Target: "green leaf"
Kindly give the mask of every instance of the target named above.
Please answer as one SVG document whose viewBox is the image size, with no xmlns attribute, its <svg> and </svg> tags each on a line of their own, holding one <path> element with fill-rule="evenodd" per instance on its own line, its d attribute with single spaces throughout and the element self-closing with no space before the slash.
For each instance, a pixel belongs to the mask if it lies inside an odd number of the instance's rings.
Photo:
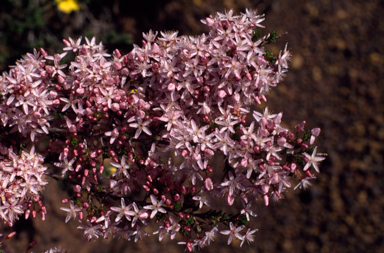
<svg viewBox="0 0 384 253">
<path fill-rule="evenodd" d="M 77 138 L 73 137 L 70 142 L 71 146 L 72 146 L 76 147 L 78 144 L 78 142 Z"/>
<path fill-rule="evenodd" d="M 252 41 L 255 42 L 261 37 L 261 32 L 260 30 L 256 28 L 257 29 L 253 30 L 252 35 Z"/>
<path fill-rule="evenodd" d="M 268 43 L 275 43 L 276 41 L 276 35 L 277 35 L 276 31 L 273 31 L 267 35 L 266 40 Z"/>
<path fill-rule="evenodd" d="M 306 150 L 308 154 L 312 155 L 313 151 L 314 151 L 314 147 L 308 147 Z"/>
<path fill-rule="evenodd" d="M 191 225 L 192 223 L 193 225 L 194 221 L 192 217 L 191 217 L 187 219 L 187 224 Z"/>
<path fill-rule="evenodd" d="M 175 203 L 174 206 L 174 210 L 176 211 L 180 211 L 182 207 L 180 203 Z"/>
<path fill-rule="evenodd" d="M 310 137 L 311 135 L 310 130 L 307 130 L 304 134 L 302 138 L 304 140 L 302 141 L 307 141 Z"/>
<path fill-rule="evenodd" d="M 276 61 L 276 56 L 274 56 L 272 52 L 270 50 L 266 49 L 265 48 L 265 53 L 264 55 L 267 61 L 271 63 L 275 63 Z"/>
<path fill-rule="evenodd" d="M 242 225 L 248 225 L 249 221 L 247 220 L 246 216 L 241 216 L 239 219 L 239 223 Z"/>
</svg>

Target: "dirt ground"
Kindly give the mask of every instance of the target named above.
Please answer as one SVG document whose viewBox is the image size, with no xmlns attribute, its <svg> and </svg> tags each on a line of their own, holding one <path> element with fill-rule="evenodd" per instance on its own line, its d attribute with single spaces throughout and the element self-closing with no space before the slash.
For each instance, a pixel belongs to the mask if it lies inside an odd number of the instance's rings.
<svg viewBox="0 0 384 253">
<path fill-rule="evenodd" d="M 317 143 L 319 152 L 327 153 L 328 157 L 321 165 L 317 178 L 312 187 L 304 191 L 290 189 L 282 201 L 273 203 L 267 208 L 260 202 L 255 221 L 258 229 L 254 243 L 239 248 L 239 240 L 226 246 L 226 237 L 221 236 L 210 247 L 204 248 L 201 252 L 358 252 L 384 252 L 384 175 L 383 166 L 384 144 L 384 47 L 384 2 L 380 0 L 353 1 L 349 0 L 277 0 L 273 1 L 229 0 L 141 1 L 135 6 L 128 5 L 128 1 L 116 1 L 120 6 L 114 19 L 125 31 L 134 34 L 135 44 L 141 41 L 141 33 L 150 30 L 179 30 L 183 35 L 207 32 L 199 20 L 214 12 L 232 8 L 238 13 L 248 8 L 258 8 L 260 13 L 266 13 L 266 31 L 289 32 L 276 45 L 276 50 L 288 42 L 293 56 L 290 70 L 284 82 L 270 92 L 268 107 L 275 112 L 284 111 L 283 121 L 291 128 L 304 119 L 309 127 L 320 127 L 322 131 Z M 88 243 L 84 242 L 75 222 L 64 224 L 65 216 L 55 201 L 64 197 L 53 181 L 43 196 L 48 210 L 47 220 L 43 222 L 38 219 L 16 222 L 17 236 L 5 245 L 10 252 L 24 252 L 31 240 L 38 241 L 31 251 L 37 253 L 58 245 L 78 253 L 100 252 L 182 252 L 185 248 L 165 238 L 160 244 L 154 235 L 136 243 L 111 239 Z"/>
</svg>

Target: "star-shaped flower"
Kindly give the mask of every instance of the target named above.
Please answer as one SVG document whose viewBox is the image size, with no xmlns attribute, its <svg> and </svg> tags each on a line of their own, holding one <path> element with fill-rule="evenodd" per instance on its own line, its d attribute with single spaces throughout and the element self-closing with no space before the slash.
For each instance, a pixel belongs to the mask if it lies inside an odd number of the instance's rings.
<svg viewBox="0 0 384 253">
<path fill-rule="evenodd" d="M 144 206 L 144 209 L 151 210 L 152 210 L 152 212 L 150 216 L 151 219 L 155 216 L 157 212 L 166 213 L 166 211 L 162 206 L 165 200 L 164 199 L 159 202 L 157 200 L 155 196 L 153 195 L 150 196 L 152 204 L 153 205 Z"/>
<path fill-rule="evenodd" d="M 312 155 L 310 155 L 304 152 L 305 153 L 303 153 L 305 157 L 308 161 L 303 170 L 305 171 L 312 166 L 313 166 L 315 170 L 319 173 L 318 163 L 321 161 L 322 161 L 326 158 L 324 157 L 316 157 L 316 155 L 317 147 L 315 147 L 312 153 Z"/>
</svg>

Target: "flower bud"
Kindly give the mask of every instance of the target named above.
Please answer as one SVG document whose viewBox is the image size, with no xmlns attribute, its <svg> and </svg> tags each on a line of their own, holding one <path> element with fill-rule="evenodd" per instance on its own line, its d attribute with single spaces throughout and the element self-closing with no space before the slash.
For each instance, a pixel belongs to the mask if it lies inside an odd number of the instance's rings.
<svg viewBox="0 0 384 253">
<path fill-rule="evenodd" d="M 213 183 L 211 178 L 210 177 L 206 177 L 204 184 L 205 182 L 205 188 L 210 191 L 211 190 L 213 189 Z"/>
<path fill-rule="evenodd" d="M 265 205 L 266 206 L 270 205 L 269 204 L 269 199 L 268 195 L 264 195 L 263 197 Z"/>
<path fill-rule="evenodd" d="M 176 193 L 173 198 L 175 202 L 179 201 L 181 199 L 180 195 Z"/>
<path fill-rule="evenodd" d="M 182 195 L 186 195 L 187 194 L 187 190 L 186 190 L 185 186 L 181 186 L 181 193 Z"/>
</svg>

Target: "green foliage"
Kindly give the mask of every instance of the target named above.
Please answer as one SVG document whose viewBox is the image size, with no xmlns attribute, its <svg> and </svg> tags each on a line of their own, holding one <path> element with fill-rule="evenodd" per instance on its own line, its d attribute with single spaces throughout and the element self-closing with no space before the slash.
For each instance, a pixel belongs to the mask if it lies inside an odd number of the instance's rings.
<svg viewBox="0 0 384 253">
<path fill-rule="evenodd" d="M 194 221 L 192 217 L 191 217 L 186 220 L 188 225 L 190 225 L 194 224 Z"/>
<path fill-rule="evenodd" d="M 70 144 L 75 147 L 78 145 L 78 139 L 74 137 L 72 138 L 71 139 Z"/>
<path fill-rule="evenodd" d="M 308 147 L 306 150 L 307 153 L 311 155 L 312 155 L 313 151 L 314 151 L 314 147 Z"/>
<path fill-rule="evenodd" d="M 246 216 L 241 216 L 239 219 L 239 224 L 242 225 L 248 225 L 249 221 L 247 220 Z"/>
<path fill-rule="evenodd" d="M 158 212 L 155 217 L 157 221 L 158 220 L 159 221 L 165 219 L 166 215 L 166 214 Z"/>
<path fill-rule="evenodd" d="M 306 141 L 310 139 L 311 134 L 310 130 L 307 130 L 304 134 L 302 138 L 304 140 L 302 141 Z"/>
<path fill-rule="evenodd" d="M 274 43 L 276 42 L 276 38 L 277 32 L 275 31 L 273 31 L 267 35 L 265 40 L 269 43 Z"/>
<path fill-rule="evenodd" d="M 252 41 L 255 42 L 261 37 L 261 32 L 260 30 L 256 28 L 252 33 Z"/>
<path fill-rule="evenodd" d="M 58 5 L 52 0 L 1 0 L 0 17 L 0 71 L 4 71 L 10 65 L 14 65 L 15 62 L 28 52 L 32 52 L 33 48 L 37 49 L 42 48 L 47 49 L 48 53 L 55 52 L 60 52 L 65 45 L 62 43 L 62 39 L 67 39 L 68 35 L 75 39 L 81 36 L 96 37 L 97 41 L 102 40 L 107 46 L 108 52 L 118 48 L 123 48 L 133 43 L 131 35 L 122 30 L 122 26 L 118 25 L 124 13 L 119 16 L 113 16 L 109 19 L 105 17 L 105 11 L 112 13 L 113 1 L 91 0 L 79 0 L 80 4 L 87 7 L 70 14 L 65 14 L 57 9 Z M 94 17 L 98 22 L 90 22 L 88 17 Z M 66 58 L 64 58 L 63 63 L 70 63 L 65 62 Z"/>
<path fill-rule="evenodd" d="M 296 163 L 303 166 L 306 164 L 305 162 L 301 157 L 297 156 L 296 159 Z"/>
<path fill-rule="evenodd" d="M 272 52 L 270 50 L 266 49 L 265 48 L 265 53 L 264 55 L 267 61 L 271 63 L 275 63 L 276 61 L 276 56 L 274 56 Z"/>
<path fill-rule="evenodd" d="M 174 210 L 176 211 L 180 211 L 182 207 L 180 203 L 175 203 L 174 206 Z"/>
</svg>

